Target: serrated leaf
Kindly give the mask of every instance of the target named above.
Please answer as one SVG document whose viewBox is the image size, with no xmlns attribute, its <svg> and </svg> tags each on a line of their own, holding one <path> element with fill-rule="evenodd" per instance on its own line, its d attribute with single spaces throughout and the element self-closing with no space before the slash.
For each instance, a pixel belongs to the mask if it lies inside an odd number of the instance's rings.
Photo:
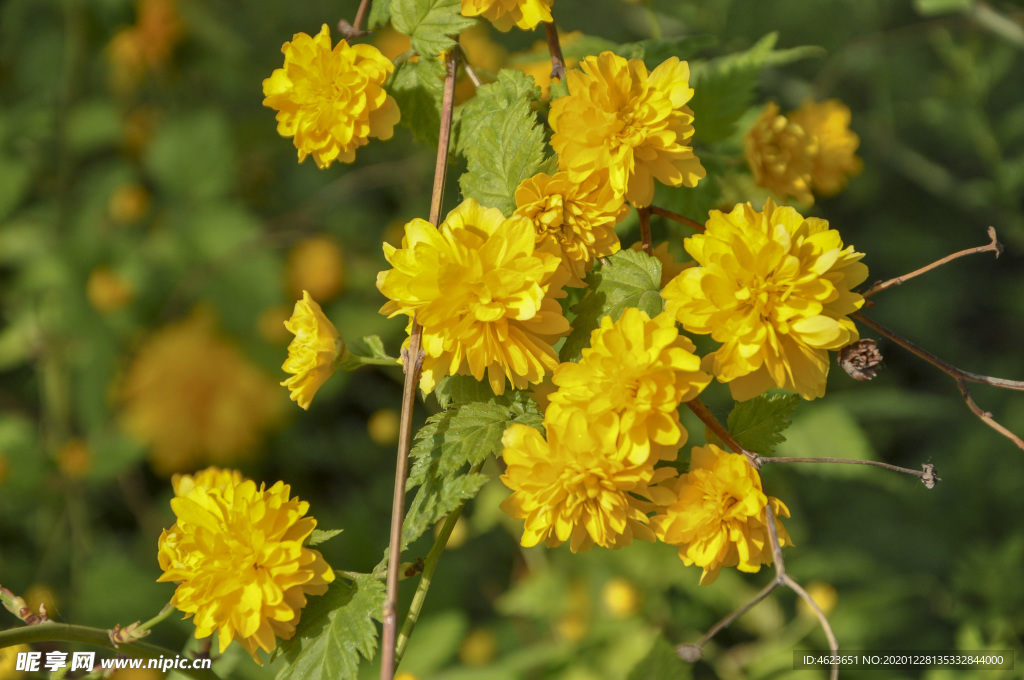
<svg viewBox="0 0 1024 680">
<path fill-rule="evenodd" d="M 670 645 L 660 634 L 656 639 L 649 653 L 629 674 L 627 680 L 686 680 L 692 677 L 692 666 L 682 661 L 671 644 Z"/>
<path fill-rule="evenodd" d="M 343 529 L 329 530 L 325 530 L 315 529 L 310 536 L 310 537 L 306 544 L 309 547 L 315 546 L 321 544 L 342 533 Z"/>
<path fill-rule="evenodd" d="M 773 395 L 762 395 L 746 401 L 737 403 L 728 416 L 727 427 L 731 435 L 746 449 L 764 455 L 772 455 L 777 445 L 786 440 L 782 434 L 791 424 L 792 416 L 801 398 L 794 394 L 775 394 Z"/>
<path fill-rule="evenodd" d="M 400 125 L 409 128 L 417 140 L 435 147 L 438 142 L 445 70 L 443 63 L 435 59 L 420 59 L 416 61 L 407 60 L 398 65 L 392 78 L 389 90 L 394 97 L 401 112 Z"/>
<path fill-rule="evenodd" d="M 653 318 L 663 310 L 663 301 L 660 295 L 661 265 L 659 261 L 641 252 L 623 249 L 608 258 L 608 264 L 594 269 L 588 274 L 586 281 L 591 292 L 572 308 L 577 317 L 572 321 L 573 330 L 566 340 L 560 352 L 560 360 L 565 361 L 577 361 L 583 349 L 589 345 L 591 332 L 600 326 L 601 318 L 610 315 L 615 322 L 627 307 L 637 307 Z"/>
<path fill-rule="evenodd" d="M 477 401 L 485 401 L 495 398 L 488 382 L 480 381 L 469 375 L 453 375 L 443 377 L 437 384 L 433 393 L 442 409 L 447 409 L 451 406 Z"/>
<path fill-rule="evenodd" d="M 649 70 L 653 70 L 664 61 L 674 56 L 682 60 L 686 60 L 691 58 L 700 51 L 713 46 L 717 43 L 717 39 L 711 35 L 699 35 L 662 39 L 651 39 L 619 45 L 614 49 L 615 53 L 627 59 L 642 59 Z"/>
<path fill-rule="evenodd" d="M 777 33 L 769 33 L 748 50 L 692 65 L 691 79 L 694 95 L 689 104 L 694 113 L 695 138 L 705 143 L 712 143 L 726 138 L 733 134 L 737 121 L 753 103 L 759 74 L 766 66 L 783 64 L 813 56 L 822 56 L 824 52 L 823 48 L 808 46 L 779 50 L 774 49 L 777 39 Z"/>
<path fill-rule="evenodd" d="M 473 497 L 490 477 L 482 474 L 466 474 L 463 470 L 500 451 L 502 434 L 511 423 L 521 423 L 540 428 L 543 418 L 534 401 L 523 393 L 512 391 L 486 401 L 466 403 L 432 416 L 417 434 L 410 455 L 415 458 L 406 488 L 420 487 L 408 510 L 403 527 L 403 547 L 420 536 L 431 526 L 466 499 Z"/>
<path fill-rule="evenodd" d="M 374 0 L 371 4 L 371 6 L 367 21 L 367 25 L 369 29 L 373 29 L 381 27 L 388 23 L 391 18 L 391 8 L 392 0 Z"/>
<path fill-rule="evenodd" d="M 454 37 L 478 21 L 472 17 L 466 17 L 461 14 L 461 0 L 391 0 L 391 20 L 395 29 L 410 36 L 412 48 L 425 59 L 430 60 L 434 59 L 454 45 Z"/>
<path fill-rule="evenodd" d="M 365 574 L 350 582 L 337 577 L 324 595 L 310 598 L 309 603 L 304 609 L 295 637 L 281 643 L 280 649 L 285 661 L 275 680 L 356 680 L 361 658 L 371 659 L 376 652 L 378 633 L 374 621 L 380 621 L 385 592 L 383 583 L 369 574 Z"/>
<path fill-rule="evenodd" d="M 555 172 L 554 157 L 546 157 L 544 133 L 531 107 L 531 103 L 540 99 L 540 89 L 534 85 L 533 78 L 519 71 L 506 69 L 499 72 L 497 82 L 478 87 L 476 95 L 463 109 L 457 151 L 467 159 L 467 172 L 460 177 L 460 184 L 465 198 L 474 198 L 485 206 L 498 208 L 506 215 L 510 215 L 515 207 L 514 193 L 522 181 L 540 172 Z"/>
</svg>

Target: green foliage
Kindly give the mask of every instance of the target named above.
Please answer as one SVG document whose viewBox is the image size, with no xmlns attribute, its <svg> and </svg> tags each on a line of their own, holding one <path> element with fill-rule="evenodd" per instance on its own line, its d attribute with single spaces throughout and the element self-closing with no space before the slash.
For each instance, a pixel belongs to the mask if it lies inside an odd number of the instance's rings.
<svg viewBox="0 0 1024 680">
<path fill-rule="evenodd" d="M 560 360 L 573 361 L 580 357 L 583 349 L 589 345 L 591 332 L 600 326 L 601 319 L 605 316 L 611 316 L 613 321 L 617 320 L 627 307 L 637 307 L 653 318 L 663 310 L 663 301 L 660 295 L 661 265 L 660 261 L 641 252 L 623 249 L 608 258 L 608 265 L 596 266 L 588 275 L 586 281 L 591 292 L 572 308 L 577 317 L 571 321 L 573 330 L 566 340 L 560 352 Z"/>
<path fill-rule="evenodd" d="M 324 595 L 310 598 L 294 637 L 281 643 L 281 655 L 286 661 L 275 680 L 347 680 L 357 678 L 361 658 L 371 659 L 376 652 L 378 632 L 374 621 L 380 621 L 385 594 L 384 583 L 369 574 L 362 574 L 352 582 L 337 577 Z"/>
<path fill-rule="evenodd" d="M 613 51 L 620 56 L 629 59 L 640 59 L 644 61 L 647 68 L 652 71 L 663 62 L 672 57 L 677 57 L 682 60 L 689 60 L 702 51 L 715 45 L 717 41 L 713 35 L 696 35 L 662 39 L 651 39 L 619 45 Z"/>
<path fill-rule="evenodd" d="M 788 430 L 786 440 L 778 445 L 777 455 L 804 457 L 830 457 L 869 460 L 874 458 L 872 446 L 863 429 L 845 409 L 823 402 L 807 405 Z M 832 477 L 845 477 L 872 474 L 878 472 L 864 466 L 811 464 L 806 466 L 804 474 Z"/>
<path fill-rule="evenodd" d="M 417 140 L 423 143 L 434 146 L 438 143 L 440 123 L 440 115 L 443 93 L 444 63 L 436 59 L 422 58 L 414 62 L 407 60 L 397 66 L 390 85 L 390 92 L 395 98 L 401 112 L 400 124 L 410 129 Z"/>
<path fill-rule="evenodd" d="M 491 400 L 495 396 L 487 381 L 479 381 L 468 375 L 451 375 L 443 378 L 439 381 L 433 393 L 442 409 L 448 409 L 450 406 Z"/>
<path fill-rule="evenodd" d="M 728 416 L 727 425 L 728 430 L 738 443 L 748 450 L 764 455 L 771 455 L 778 444 L 786 440 L 782 434 L 791 424 L 791 418 L 802 398 L 794 394 L 764 394 L 746 401 L 737 403 Z"/>
<path fill-rule="evenodd" d="M 460 10 L 461 0 L 391 0 L 390 10 L 392 23 L 397 30 L 410 36 L 412 47 L 425 60 L 434 60 L 443 52 L 449 50 L 454 44 L 453 36 L 457 36 L 460 32 L 476 23 L 476 18 L 462 16 Z"/>
<path fill-rule="evenodd" d="M 378 361 L 391 361 L 397 364 L 397 359 L 387 354 L 382 340 L 379 335 L 371 335 L 349 341 L 347 346 L 352 355 L 351 359 L 341 363 L 339 367 L 344 370 L 353 370 L 362 365 L 361 358 L 370 359 Z"/>
<path fill-rule="evenodd" d="M 913 5 L 916 11 L 924 16 L 932 16 L 957 12 L 965 12 L 969 10 L 976 4 L 976 0 L 914 0 Z"/>
<path fill-rule="evenodd" d="M 147 167 L 158 184 L 172 194 L 191 199 L 210 199 L 224 194 L 229 188 L 235 168 L 234 152 L 230 140 L 229 124 L 221 114 L 210 111 L 202 111 L 173 118 L 163 127 L 151 146 L 145 159 Z"/>
<path fill-rule="evenodd" d="M 777 33 L 769 33 L 744 52 L 735 53 L 693 65 L 691 76 L 691 84 L 695 92 L 689 104 L 694 113 L 694 138 L 704 143 L 718 142 L 732 135 L 739 119 L 753 104 L 759 75 L 765 67 L 784 64 L 812 56 L 820 56 L 825 52 L 820 48 L 810 46 L 779 50 L 774 50 L 778 37 Z"/>
<path fill-rule="evenodd" d="M 370 11 L 367 20 L 367 27 L 370 29 L 380 28 L 386 24 L 391 20 L 391 12 L 392 0 L 374 0 L 371 4 Z"/>
<path fill-rule="evenodd" d="M 453 510 L 464 500 L 474 497 L 489 478 L 486 474 L 464 472 L 466 467 L 481 464 L 489 455 L 500 453 L 502 433 L 513 423 L 521 423 L 540 429 L 543 419 L 534 401 L 522 392 L 509 391 L 486 401 L 465 403 L 432 416 L 418 433 L 410 454 L 414 461 L 406 488 L 420 487 L 407 512 L 403 529 L 403 545 L 407 545 L 425 532 L 433 524 Z"/>
<path fill-rule="evenodd" d="M 692 666 L 682 661 L 676 653 L 675 649 L 663 637 L 659 636 L 648 654 L 632 671 L 628 676 L 628 680 L 685 680 L 692 677 Z"/>
<path fill-rule="evenodd" d="M 540 98 L 540 90 L 534 85 L 532 77 L 517 71 L 503 70 L 499 75 L 497 82 L 479 87 L 476 95 L 463 109 L 457 151 L 468 161 L 468 170 L 459 179 L 464 196 L 478 200 L 483 205 L 500 209 L 507 216 L 515 209 L 515 192 L 521 181 L 541 172 L 554 173 L 554 158 L 546 157 L 544 134 L 530 105 Z"/>
<path fill-rule="evenodd" d="M 324 543 L 329 540 L 342 533 L 343 529 L 329 530 L 314 529 L 305 545 L 312 547 Z"/>
</svg>

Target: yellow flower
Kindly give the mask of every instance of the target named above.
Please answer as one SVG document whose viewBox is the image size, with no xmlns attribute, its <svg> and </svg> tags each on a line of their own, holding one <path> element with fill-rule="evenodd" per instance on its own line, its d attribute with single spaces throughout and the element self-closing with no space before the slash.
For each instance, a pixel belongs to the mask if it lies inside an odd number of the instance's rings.
<svg viewBox="0 0 1024 680">
<path fill-rule="evenodd" d="M 113 270 L 105 266 L 98 266 L 91 271 L 86 284 L 86 296 L 92 307 L 101 313 L 110 313 L 118 311 L 130 303 L 135 295 L 130 282 Z"/>
<path fill-rule="evenodd" d="M 244 479 L 240 471 L 212 466 L 193 474 L 176 474 L 171 476 L 171 484 L 176 496 L 186 496 L 196 486 L 221 490 L 241 484 Z"/>
<path fill-rule="evenodd" d="M 485 375 L 496 395 L 504 393 L 506 376 L 516 390 L 538 382 L 558 364 L 552 344 L 571 330 L 553 294 L 561 289 L 558 249 L 550 244 L 535 245 L 535 233 L 529 221 L 520 217 L 505 218 L 498 209 L 483 207 L 470 198 L 452 211 L 438 228 L 419 218 L 407 223 L 401 249 L 384 243 L 385 258 L 395 268 L 378 273 L 377 287 L 390 301 L 379 310 L 390 318 L 402 314 L 415 317 L 422 326 L 424 357 L 420 387 L 428 393 L 442 376 L 462 373 L 483 381 Z"/>
<path fill-rule="evenodd" d="M 614 231 L 614 225 L 623 219 L 628 211 L 621 194 L 615 194 L 607 183 L 607 173 L 594 174 L 579 181 L 572 181 L 567 173 L 559 172 L 552 176 L 541 173 L 523 181 L 516 190 L 515 196 L 517 207 L 515 213 L 530 220 L 536 231 L 537 243 L 550 242 L 558 246 L 564 266 L 570 275 L 569 286 L 585 287 L 584 276 L 592 268 L 594 258 L 609 256 L 620 249 L 619 238 Z"/>
<path fill-rule="evenodd" d="M 808 100 L 797 110 L 790 113 L 789 118 L 794 124 L 799 125 L 810 138 L 814 140 L 816 149 L 811 174 L 813 191 L 820 196 L 834 195 L 843 189 L 849 177 L 862 169 L 862 160 L 855 155 L 860 142 L 858 135 L 849 129 L 851 118 L 851 110 L 838 100 L 832 99 L 821 103 Z"/>
<path fill-rule="evenodd" d="M 282 50 L 285 56 L 284 67 L 274 70 L 270 78 L 263 80 L 264 105 L 277 110 L 278 133 L 284 136 L 293 136 L 300 163 L 311 153 L 319 168 L 327 168 L 335 159 L 349 164 L 354 161 L 356 148 L 368 144 L 368 138 L 390 139 L 400 116 L 397 103 L 384 89 L 384 84 L 395 67 L 374 46 L 366 44 L 350 45 L 343 39 L 332 49 L 328 26 L 324 24 L 320 33 L 313 38 L 303 32 L 295 34 L 291 42 L 284 43 Z"/>
<path fill-rule="evenodd" d="M 461 0 L 461 14 L 465 16 L 482 16 L 492 22 L 497 29 L 503 32 L 509 31 L 514 25 L 524 30 L 530 30 L 536 27 L 540 22 L 552 22 L 551 7 L 553 0 Z"/>
<path fill-rule="evenodd" d="M 640 607 L 642 600 L 642 594 L 633 582 L 623 577 L 616 577 L 606 582 L 602 588 L 602 599 L 605 607 L 614 619 L 626 619 L 636 614 Z"/>
<path fill-rule="evenodd" d="M 514 493 L 502 503 L 502 509 L 514 518 L 525 520 L 521 544 L 527 548 L 544 542 L 551 548 L 569 540 L 571 552 L 585 552 L 595 545 L 617 548 L 630 544 L 633 539 L 652 540 L 647 514 L 653 506 L 643 499 L 661 493 L 661 488 L 652 486 L 676 474 L 672 468 L 654 469 L 652 465 L 632 463 L 628 454 L 619 448 L 619 418 L 610 412 L 595 418 L 578 409 L 573 409 L 554 422 L 546 422 L 547 439 L 534 429 L 523 424 L 512 424 L 503 435 L 503 457 L 507 467 L 501 480 Z"/>
<path fill-rule="evenodd" d="M 161 475 L 191 469 L 210 461 L 224 463 L 237 460 L 253 450 L 267 428 L 278 418 L 282 405 L 275 382 L 246 360 L 235 347 L 215 333 L 210 315 L 199 313 L 188 319 L 157 331 L 142 345 L 127 372 L 120 395 L 123 406 L 121 421 L 127 432 L 151 447 L 151 463 Z"/>
<path fill-rule="evenodd" d="M 307 411 L 318 389 L 334 374 L 340 363 L 349 356 L 346 345 L 336 329 L 307 291 L 303 291 L 303 298 L 296 303 L 292 316 L 284 325 L 287 330 L 295 335 L 288 348 L 288 357 L 282 367 L 284 371 L 294 374 L 280 384 L 290 389 L 290 398 Z"/>
<path fill-rule="evenodd" d="M 687 337 L 680 336 L 673 316 L 663 313 L 651 320 L 645 312 L 629 306 L 617 322 L 605 315 L 600 327 L 592 332 L 590 347 L 583 350 L 579 363 L 562 363 L 556 368 L 552 379 L 559 389 L 551 395 L 545 422 L 558 418 L 563 409 L 581 409 L 592 420 L 607 412 L 615 412 L 619 419 L 620 443 L 634 465 L 658 459 L 674 460 L 678 448 L 687 440 L 687 433 L 679 421 L 678 404 L 695 398 L 712 378 L 700 369 L 701 359 L 694 354 L 695 347 Z"/>
<path fill-rule="evenodd" d="M 197 640 L 217 632 L 221 654 L 236 639 L 261 666 L 257 648 L 270 652 L 276 647 L 276 638 L 291 639 L 309 595 L 322 595 L 335 576 L 319 552 L 302 545 L 317 524 L 314 518 L 305 516 L 310 504 L 290 496 L 290 487 L 280 481 L 268 489 L 234 473 L 219 472 L 216 486 L 195 483 L 186 491 L 179 485 L 171 505 L 178 522 L 161 534 L 157 556 L 163 573 L 157 581 L 179 583 L 171 603 L 194 620 Z"/>
<path fill-rule="evenodd" d="M 780 113 L 779 107 L 771 101 L 744 137 L 745 156 L 757 185 L 767 189 L 783 200 L 791 196 L 808 205 L 815 203 L 811 191 L 812 176 L 817 148 L 814 138 L 810 137 L 802 127 Z"/>
<path fill-rule="evenodd" d="M 344 289 L 346 273 L 342 249 L 333 239 L 326 236 L 316 236 L 300 240 L 288 254 L 287 276 L 290 292 L 296 296 L 301 296 L 304 291 L 308 291 L 312 297 L 322 300 L 328 300 L 336 296 Z"/>
<path fill-rule="evenodd" d="M 837 350 L 859 339 L 857 329 L 848 316 L 863 305 L 863 296 L 850 290 L 868 278 L 867 266 L 858 261 L 864 256 L 849 246 L 844 249 L 840 234 L 819 218 L 804 218 L 791 207 L 778 207 L 769 199 L 760 213 L 748 203 L 736 206 L 730 214 L 712 210 L 704 233 L 687 238 L 683 245 L 700 265 L 686 270 L 667 285 L 662 293 L 667 307 L 689 332 L 710 335 L 723 346 L 705 359 L 719 381 L 729 383 L 734 399 L 747 400 L 775 386 L 801 394 L 806 400 L 824 395 L 829 364 L 827 350 Z"/>
<path fill-rule="evenodd" d="M 728 453 L 713 444 L 692 449 L 690 472 L 682 475 L 674 482 L 675 501 L 649 521 L 659 540 L 679 547 L 679 556 L 687 566 L 694 564 L 703 568 L 700 585 L 709 585 L 716 580 L 722 568 L 735 566 L 743 572 L 757 572 L 762 564 L 772 564 L 772 556 L 765 507 L 770 502 L 776 517 L 776 527 L 781 546 L 792 545 L 792 541 L 778 518 L 790 516 L 788 508 L 777 498 L 769 498 L 763 492 L 759 475 L 742 455 Z"/>
<path fill-rule="evenodd" d="M 18 654 L 32 651 L 32 649 L 27 643 L 14 646 L 0 648 L 0 677 L 4 680 L 20 680 L 24 675 L 24 671 L 20 670 L 16 670 Z"/>
<path fill-rule="evenodd" d="M 655 179 L 667 185 L 692 187 L 707 173 L 689 145 L 694 132 L 692 111 L 685 105 L 694 94 L 689 86 L 689 64 L 672 56 L 649 74 L 642 60 L 628 60 L 605 51 L 599 57 L 587 56 L 580 70 L 570 70 L 567 75 L 570 95 L 556 99 L 551 105 L 550 124 L 554 132 L 550 143 L 558 154 L 560 167 L 576 182 L 602 168 L 608 168 L 611 188 L 639 207 L 649 206 L 653 198 Z"/>
</svg>

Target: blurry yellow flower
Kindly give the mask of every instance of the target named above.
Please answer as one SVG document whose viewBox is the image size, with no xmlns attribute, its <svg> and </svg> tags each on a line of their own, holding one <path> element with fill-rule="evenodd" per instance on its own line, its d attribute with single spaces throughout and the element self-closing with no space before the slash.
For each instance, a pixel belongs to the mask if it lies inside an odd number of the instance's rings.
<svg viewBox="0 0 1024 680">
<path fill-rule="evenodd" d="M 779 518 L 790 516 L 788 508 L 780 501 L 763 493 L 759 475 L 742 455 L 729 453 L 712 444 L 693 448 L 689 472 L 680 476 L 674 483 L 675 501 L 649 521 L 659 540 L 679 547 L 679 556 L 687 566 L 694 564 L 703 568 L 700 585 L 709 585 L 715 581 L 722 568 L 735 566 L 743 572 L 757 572 L 762 564 L 773 564 L 765 508 L 769 501 L 776 516 L 776 526 L 781 547 L 793 544 Z"/>
<path fill-rule="evenodd" d="M 157 331 L 142 346 L 127 371 L 120 395 L 123 406 L 121 422 L 128 432 L 151 448 L 151 462 L 158 472 L 165 475 L 196 467 L 210 461 L 224 463 L 235 461 L 253 450 L 265 430 L 279 417 L 281 404 L 276 383 L 246 360 L 234 346 L 216 334 L 209 314 L 197 313 L 190 318 Z"/>
<path fill-rule="evenodd" d="M 197 486 L 206 488 L 223 490 L 227 488 L 237 486 L 245 480 L 240 471 L 212 466 L 193 474 L 174 474 L 171 478 L 171 484 L 176 496 L 186 496 Z"/>
<path fill-rule="evenodd" d="M 446 549 L 450 550 L 459 548 L 465 544 L 469 538 L 469 532 L 468 524 L 464 516 L 460 516 L 456 521 L 455 527 L 453 527 L 446 544 Z M 444 524 L 443 521 L 436 524 L 433 531 L 434 537 L 436 540 L 440 534 Z"/>
<path fill-rule="evenodd" d="M 400 423 L 400 415 L 395 409 L 385 408 L 374 412 L 370 417 L 367 423 L 368 434 L 373 442 L 381 446 L 388 446 L 397 442 L 399 433 Z"/>
<path fill-rule="evenodd" d="M 487 665 L 494 659 L 498 645 L 497 637 L 492 630 L 485 628 L 477 628 L 469 633 L 462 641 L 459 646 L 458 653 L 459 658 L 463 665 L 471 667 L 478 667 Z"/>
<path fill-rule="evenodd" d="M 16 670 L 18 654 L 32 652 L 32 648 L 26 644 L 22 644 L 13 646 L 0 648 L 0 677 L 4 680 L 20 680 L 24 675 L 24 671 Z"/>
<path fill-rule="evenodd" d="M 622 195 L 614 193 L 607 182 L 607 173 L 591 175 L 580 181 L 572 181 L 567 172 L 559 172 L 552 176 L 541 173 L 525 180 L 520 184 L 515 193 L 517 207 L 515 213 L 530 220 L 534 227 L 538 243 L 551 242 L 559 248 L 563 264 L 570 276 L 568 286 L 585 287 L 584 277 L 593 265 L 594 258 L 605 257 L 617 252 L 621 246 L 613 227 L 629 212 Z"/>
<path fill-rule="evenodd" d="M 602 597 L 605 607 L 614 618 L 621 619 L 629 618 L 638 612 L 641 601 L 641 595 L 634 583 L 627 579 L 619 577 L 611 579 L 605 583 L 602 589 Z"/>
<path fill-rule="evenodd" d="M 373 45 L 359 44 L 351 46 L 343 39 L 332 49 L 328 26 L 324 24 L 320 33 L 314 37 L 299 32 L 281 48 L 285 56 L 284 66 L 263 81 L 264 105 L 277 110 L 278 133 L 284 136 L 293 136 L 300 163 L 311 153 L 319 168 L 327 168 L 335 159 L 349 164 L 354 161 L 356 148 L 368 144 L 368 138 L 390 139 L 400 116 L 397 103 L 384 89 L 385 82 L 395 67 Z"/>
<path fill-rule="evenodd" d="M 578 642 L 586 636 L 592 617 L 591 597 L 588 585 L 579 578 L 572 578 L 564 590 L 565 596 L 564 603 L 559 607 L 557 602 L 552 602 L 552 607 L 559 611 L 560 615 L 554 622 L 554 629 L 559 637 L 570 642 Z"/>
<path fill-rule="evenodd" d="M 373 44 L 381 52 L 383 56 L 389 60 L 394 61 L 398 56 L 411 49 L 411 37 L 398 31 L 389 24 L 374 30 L 372 40 Z M 413 56 L 411 60 L 418 60 L 418 56 Z"/>
<path fill-rule="evenodd" d="M 86 295 L 92 307 L 101 313 L 110 313 L 121 309 L 130 303 L 135 295 L 130 282 L 108 267 L 98 265 L 90 274 L 86 284 Z"/>
<path fill-rule="evenodd" d="M 831 196 L 842 190 L 850 176 L 860 171 L 863 165 L 856 152 L 860 142 L 859 137 L 849 129 L 851 118 L 850 109 L 838 100 L 832 99 L 821 103 L 808 100 L 797 110 L 790 113 L 789 118 L 794 124 L 799 125 L 813 142 L 817 152 L 813 155 L 812 186 L 814 193 L 823 196 Z"/>
<path fill-rule="evenodd" d="M 130 90 L 135 88 L 147 70 L 158 71 L 166 66 L 174 49 L 181 40 L 183 33 L 183 24 L 177 10 L 177 0 L 137 0 L 137 21 L 135 25 L 121 30 L 112 38 L 107 48 L 107 57 L 111 63 L 114 86 L 120 90 Z"/>
<path fill-rule="evenodd" d="M 569 540 L 571 552 L 585 552 L 595 545 L 617 549 L 630 544 L 634 538 L 652 541 L 653 535 L 647 524 L 651 504 L 644 499 L 659 491 L 651 486 L 672 476 L 675 471 L 667 468 L 655 471 L 651 465 L 633 463 L 619 447 L 619 419 L 613 412 L 594 417 L 578 409 L 572 409 L 547 425 L 547 439 L 533 428 L 520 424 L 511 425 L 503 435 L 503 457 L 508 469 L 500 479 L 514 493 L 500 505 L 512 518 L 525 520 L 521 544 L 526 548 L 545 542 L 550 548 Z"/>
<path fill-rule="evenodd" d="M 309 595 L 322 595 L 335 576 L 319 552 L 302 545 L 317 524 L 313 517 L 305 517 L 310 504 L 290 496 L 290 487 L 281 481 L 269 488 L 232 476 L 232 484 L 212 486 L 196 484 L 170 501 L 178 522 L 161 534 L 157 556 L 163 573 L 157 581 L 179 583 L 171 603 L 194 620 L 197 640 L 218 633 L 220 654 L 236 639 L 261 666 L 257 648 L 270 652 L 276 647 L 276 638 L 291 639 Z"/>
<path fill-rule="evenodd" d="M 407 223 L 401 249 L 384 244 L 385 259 L 395 268 L 378 273 L 377 287 L 390 301 L 379 310 L 390 318 L 402 314 L 415 317 L 422 326 L 424 357 L 420 387 L 429 394 L 443 375 L 469 374 L 482 381 L 485 376 L 496 394 L 503 394 L 507 378 L 517 390 L 538 382 L 558 364 L 552 344 L 571 330 L 553 294 L 560 289 L 560 260 L 556 246 L 535 243 L 535 233 L 529 221 L 518 216 L 506 219 L 499 210 L 482 206 L 470 198 L 452 211 L 438 228 L 419 218 Z"/>
<path fill-rule="evenodd" d="M 150 204 L 150 194 L 143 186 L 135 182 L 127 182 L 118 186 L 111 195 L 108 202 L 108 212 L 114 221 L 121 224 L 128 224 L 138 221 L 148 212 Z"/>
<path fill-rule="evenodd" d="M 723 346 L 704 359 L 720 382 L 728 382 L 734 399 L 747 400 L 777 386 L 810 399 L 824 395 L 829 364 L 828 350 L 838 350 L 860 338 L 850 315 L 863 305 L 863 297 L 851 289 L 867 279 L 868 268 L 858 260 L 864 256 L 849 246 L 844 249 L 840 234 L 819 218 L 804 218 L 791 207 L 778 207 L 769 199 L 760 213 L 748 203 L 735 206 L 730 214 L 712 210 L 704 233 L 687 238 L 684 245 L 700 266 L 687 269 L 663 289 L 667 312 L 674 314 L 689 332 L 710 335 Z"/>
<path fill-rule="evenodd" d="M 669 250 L 669 245 L 667 241 L 663 241 L 652 249 L 651 255 L 661 262 L 661 279 L 659 287 L 663 288 L 674 278 L 684 270 L 697 264 L 692 261 L 681 263 L 677 262 L 675 258 Z M 639 241 L 631 244 L 630 249 L 637 252 L 642 252 L 642 242 Z"/>
<path fill-rule="evenodd" d="M 529 50 L 511 55 L 508 61 L 508 67 L 518 70 L 534 78 L 535 84 L 541 88 L 541 101 L 547 101 L 550 95 L 552 65 L 548 43 L 544 40 L 534 42 Z M 575 42 L 579 41 L 585 35 L 580 31 L 564 32 L 559 31 L 559 41 L 564 53 Z M 566 70 L 576 68 L 579 62 L 578 58 L 563 54 Z"/>
<path fill-rule="evenodd" d="M 808 594 L 826 616 L 830 615 L 835 608 L 838 600 L 838 594 L 835 588 L 830 584 L 819 581 L 812 581 L 806 585 L 806 590 Z M 813 612 L 810 606 L 801 598 L 798 602 L 798 609 L 802 614 L 813 616 Z"/>
<path fill-rule="evenodd" d="M 299 297 L 306 291 L 315 299 L 328 300 L 340 293 L 344 287 L 346 274 L 342 250 L 334 240 L 325 236 L 318 236 L 305 239 L 296 244 L 289 253 L 287 273 L 290 291 L 294 296 Z"/>
<path fill-rule="evenodd" d="M 44 609 L 50 617 L 55 617 L 59 610 L 58 608 L 59 604 L 56 592 L 54 591 L 52 587 L 44 583 L 37 583 L 32 585 L 23 593 L 23 597 L 27 604 L 29 610 L 33 613 L 39 613 Z"/>
<path fill-rule="evenodd" d="M 792 197 L 809 205 L 815 203 L 811 191 L 812 176 L 817 148 L 815 140 L 807 134 L 803 128 L 781 114 L 778 106 L 771 101 L 744 137 L 745 156 L 757 185 L 769 190 L 782 200 Z"/>
<path fill-rule="evenodd" d="M 56 458 L 58 467 L 65 475 L 75 478 L 82 478 L 86 476 L 92 467 L 92 454 L 84 441 L 76 438 L 68 441 L 58 450 Z"/>
<path fill-rule="evenodd" d="M 678 405 L 696 397 L 711 380 L 711 376 L 700 369 L 701 361 L 691 340 L 679 334 L 673 316 L 663 313 L 651 320 L 646 313 L 634 307 L 628 307 L 617 322 L 606 315 L 591 335 L 590 348 L 584 349 L 579 363 L 565 362 L 555 369 L 552 379 L 559 389 L 551 395 L 546 421 L 559 417 L 563 409 L 580 409 L 595 421 L 602 413 L 613 412 L 619 416 L 620 448 L 635 466 L 660 459 L 674 460 L 678 449 L 687 440 L 687 433 L 679 421 Z"/>
<path fill-rule="evenodd" d="M 322 385 L 333 375 L 339 364 L 349 356 L 347 347 L 336 329 L 307 291 L 303 291 L 303 298 L 296 303 L 292 317 L 284 324 L 287 330 L 295 335 L 288 349 L 288 357 L 282 367 L 283 371 L 294 374 L 280 384 L 290 389 L 290 398 L 307 411 L 313 398 Z"/>
<path fill-rule="evenodd" d="M 694 94 L 689 86 L 689 64 L 672 56 L 649 74 L 642 60 L 628 60 L 605 51 L 599 57 L 587 56 L 580 69 L 568 71 L 567 78 L 570 95 L 556 99 L 552 104 L 549 121 L 554 133 L 550 143 L 558 154 L 560 168 L 567 171 L 573 180 L 580 181 L 602 168 L 608 168 L 611 188 L 639 207 L 649 206 L 653 198 L 655 179 L 667 185 L 692 187 L 707 173 L 689 145 L 694 132 L 692 111 L 685 105 Z"/>
<path fill-rule="evenodd" d="M 542 22 L 549 22 L 553 21 L 551 14 L 552 0 L 461 0 L 461 13 L 465 16 L 482 16 L 492 22 L 497 29 L 503 32 L 509 31 L 514 25 L 524 30 L 531 30 Z"/>
</svg>

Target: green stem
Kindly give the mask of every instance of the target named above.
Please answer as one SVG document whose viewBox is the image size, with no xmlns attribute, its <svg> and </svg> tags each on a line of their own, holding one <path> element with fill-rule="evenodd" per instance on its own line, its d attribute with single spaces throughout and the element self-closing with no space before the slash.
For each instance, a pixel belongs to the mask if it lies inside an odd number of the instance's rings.
<svg viewBox="0 0 1024 680">
<path fill-rule="evenodd" d="M 27 626 L 0 632 L 0 648 L 38 642 L 62 642 L 83 643 L 115 651 L 131 658 L 156 659 L 181 656 L 181 653 L 162 647 L 142 642 L 125 643 L 115 647 L 109 638 L 109 630 L 77 625 L 50 622 L 31 626 Z M 190 669 L 182 668 L 175 671 L 196 680 L 220 680 L 219 676 L 210 669 Z"/>
<path fill-rule="evenodd" d="M 136 631 L 147 631 L 168 618 L 175 610 L 175 607 L 168 602 L 158 614 L 136 628 Z"/>
<path fill-rule="evenodd" d="M 424 568 L 419 582 L 401 631 L 396 643 L 395 654 L 395 666 L 397 667 L 402 658 L 409 639 L 416 624 L 432 580 L 433 575 L 453 530 L 468 500 L 467 498 L 449 514 L 424 562 Z M 475 474 L 479 472 L 483 465 L 482 461 L 471 467 L 467 474 Z"/>
</svg>

